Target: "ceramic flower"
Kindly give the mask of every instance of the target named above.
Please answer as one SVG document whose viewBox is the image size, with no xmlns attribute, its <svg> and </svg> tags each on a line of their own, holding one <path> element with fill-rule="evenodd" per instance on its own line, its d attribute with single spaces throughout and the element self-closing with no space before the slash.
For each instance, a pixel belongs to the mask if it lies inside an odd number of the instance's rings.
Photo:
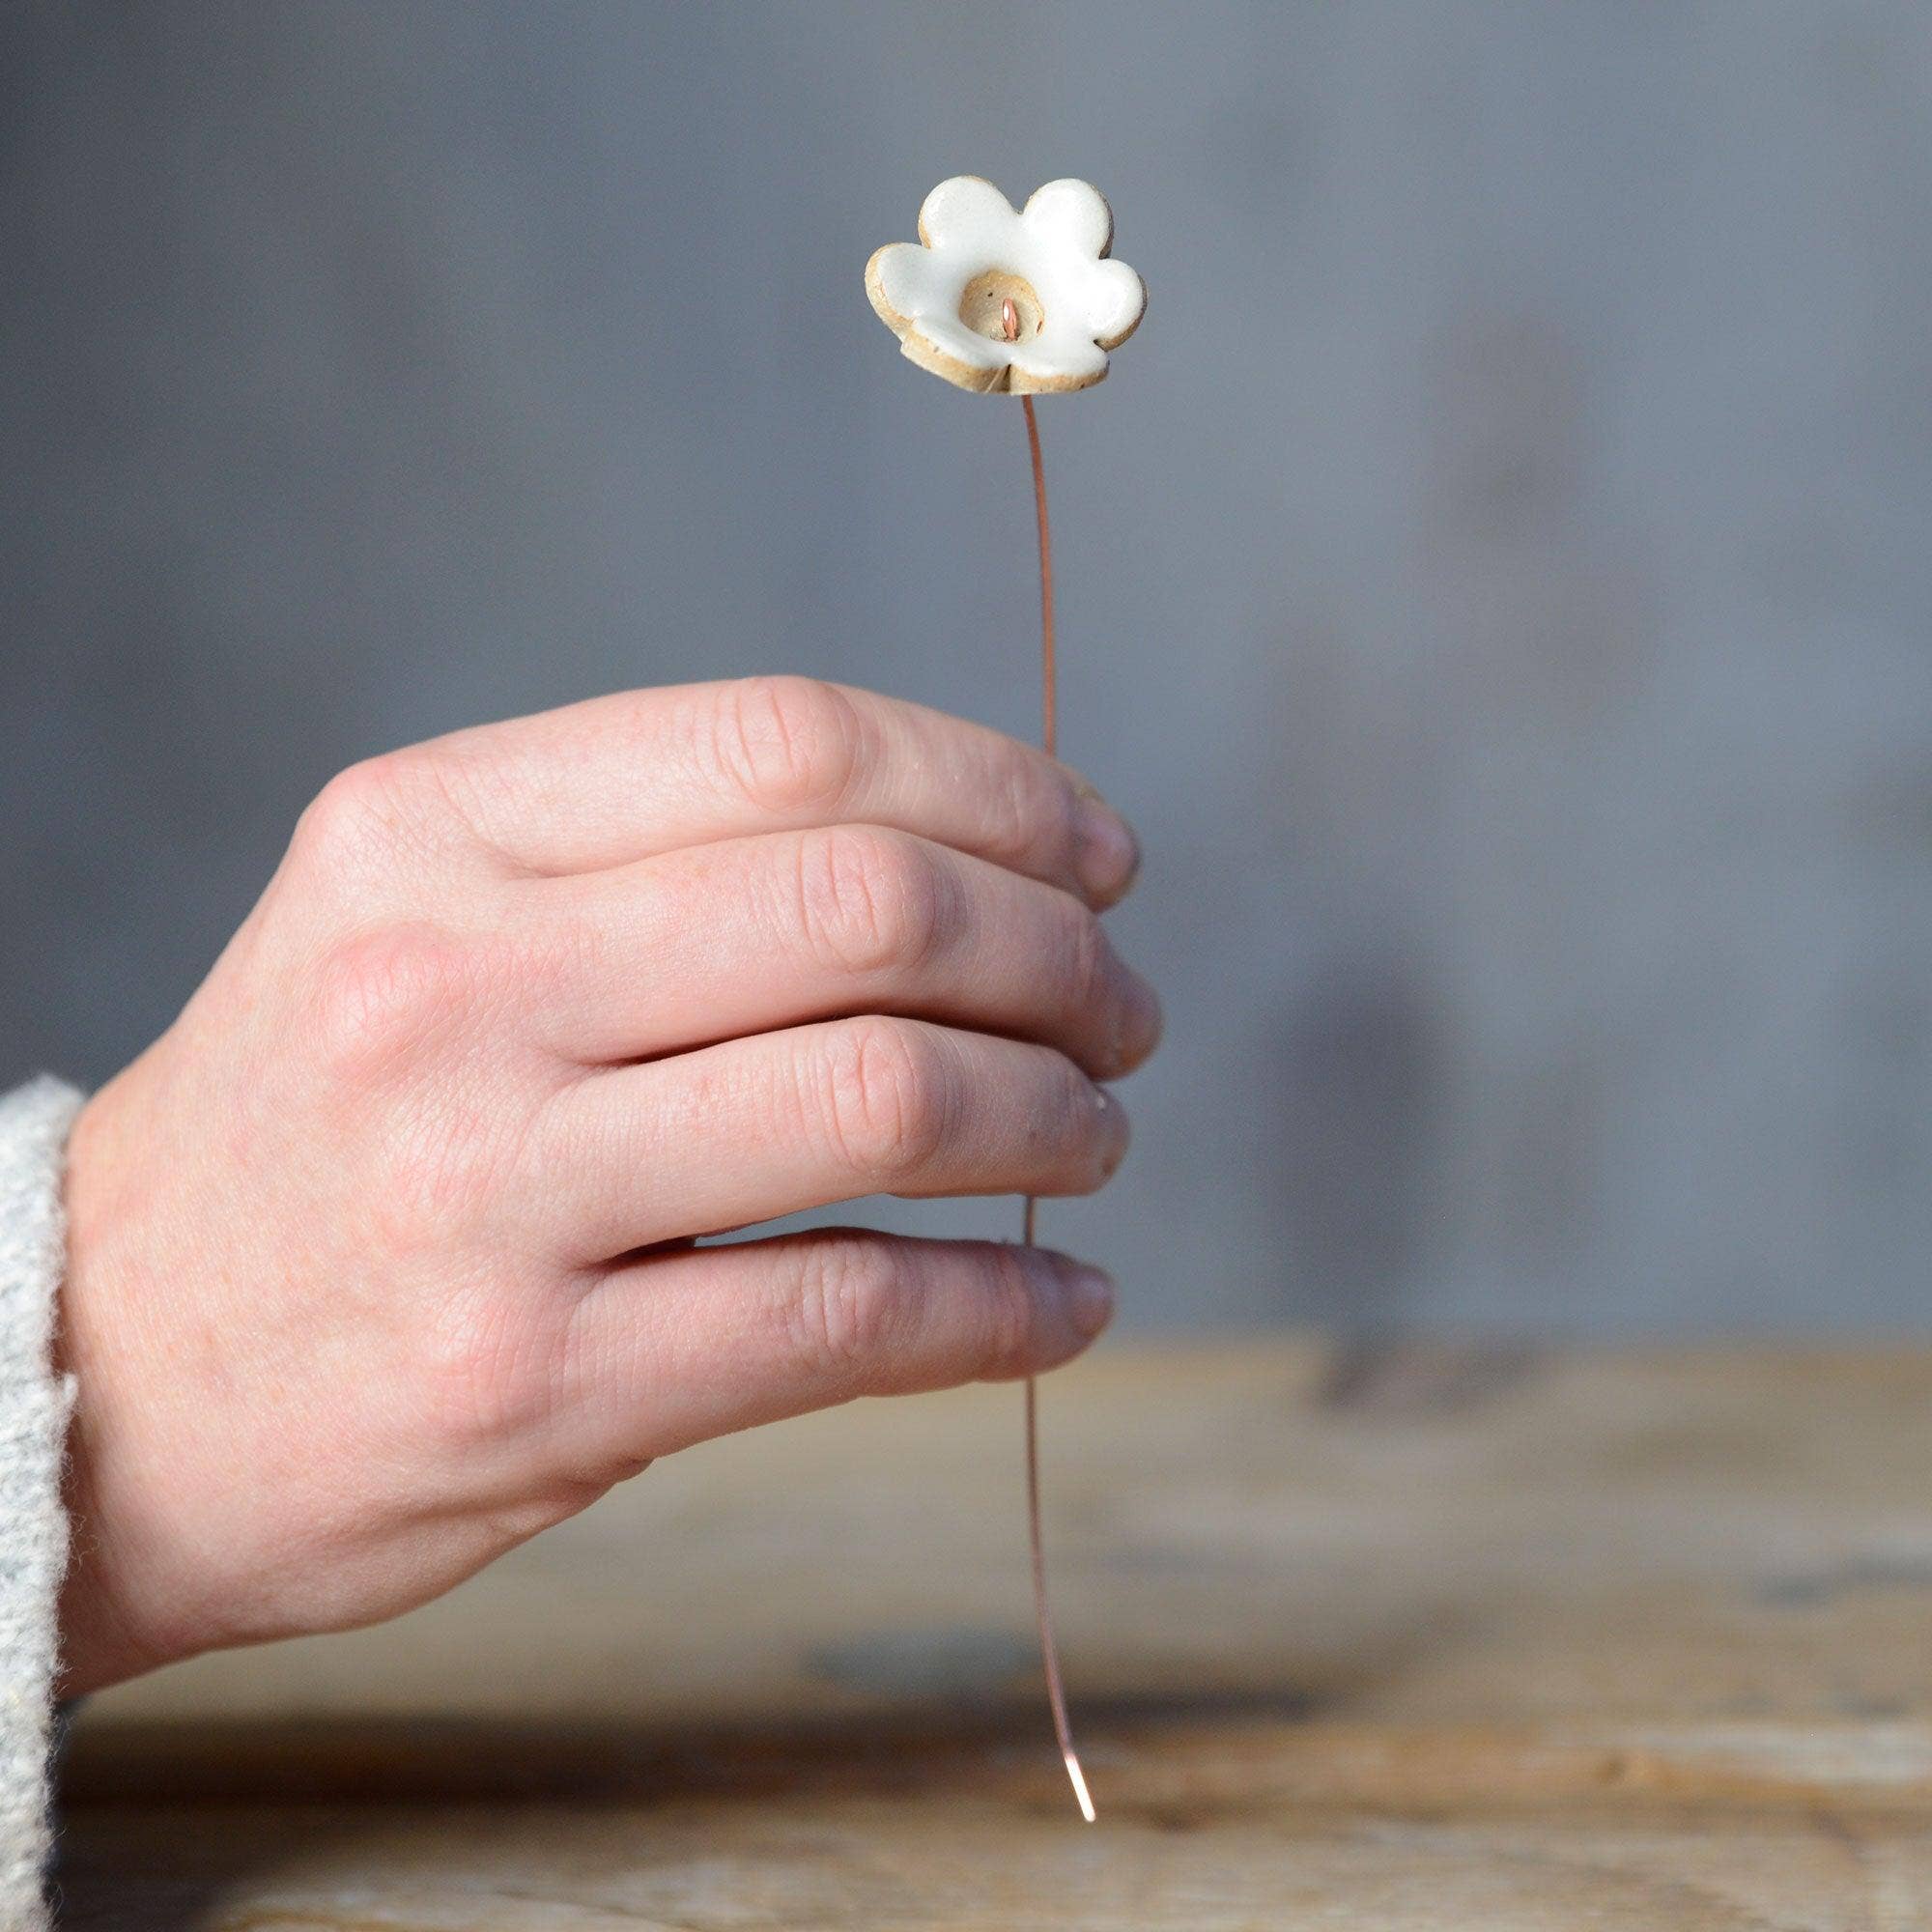
<svg viewBox="0 0 1932 1932">
<path fill-rule="evenodd" d="M 1109 352 L 1134 332 L 1146 305 L 1146 288 L 1132 268 L 1107 259 L 1112 240 L 1112 212 L 1098 190 L 1076 179 L 1057 180 L 1038 188 L 1017 213 L 997 186 L 978 176 L 960 176 L 943 182 L 926 196 L 918 220 L 920 243 L 892 243 L 874 252 L 866 270 L 867 292 L 877 313 L 901 340 L 903 352 L 914 362 L 962 388 L 985 393 L 1071 391 L 1097 384 L 1108 372 Z M 1005 303 L 1012 302 L 1017 339 L 1005 339 Z"/>
</svg>

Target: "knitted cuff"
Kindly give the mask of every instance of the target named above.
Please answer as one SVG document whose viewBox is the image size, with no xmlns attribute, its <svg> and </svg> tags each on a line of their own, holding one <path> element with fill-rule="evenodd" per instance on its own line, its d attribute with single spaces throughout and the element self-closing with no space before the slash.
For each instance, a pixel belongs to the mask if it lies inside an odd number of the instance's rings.
<svg viewBox="0 0 1932 1932">
<path fill-rule="evenodd" d="M 10 1932 L 42 1926 L 43 1875 L 49 1847 L 48 1780 L 58 1592 L 67 1558 L 68 1528 L 60 1498 L 64 1438 L 73 1394 L 71 1378 L 55 1378 L 49 1360 L 56 1296 L 65 1264 L 65 1226 L 61 1196 L 65 1146 L 81 1097 L 60 1082 L 42 1078 L 0 1098 L 0 1926 Z"/>
</svg>

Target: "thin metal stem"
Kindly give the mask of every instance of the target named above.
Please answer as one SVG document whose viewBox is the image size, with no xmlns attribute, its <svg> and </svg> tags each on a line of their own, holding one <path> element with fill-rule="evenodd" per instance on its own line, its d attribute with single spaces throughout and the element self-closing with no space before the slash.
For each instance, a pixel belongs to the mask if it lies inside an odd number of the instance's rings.
<svg viewBox="0 0 1932 1932">
<path fill-rule="evenodd" d="M 1076 1800 L 1086 1823 L 1094 1823 L 1097 1817 L 1071 1734 L 1046 1585 L 1040 1504 L 1037 1378 L 1029 1375 L 1024 1384 L 1024 1433 L 1029 1538 L 1037 1634 L 1056 1737 Z M 1034 1243 L 1036 1201 L 1026 1196 L 1023 1210 L 1023 1240 L 1028 1246 Z"/>
<path fill-rule="evenodd" d="M 1042 746 L 1049 755 L 1057 756 L 1057 688 L 1054 595 L 1046 490 L 1036 409 L 1032 394 L 1022 395 L 1036 501 L 1040 576 L 1042 656 Z"/>
<path fill-rule="evenodd" d="M 1029 1375 L 1024 1386 L 1024 1428 L 1028 1525 L 1037 1627 L 1054 1729 L 1069 1780 L 1084 1819 L 1093 1824 L 1097 1817 L 1072 1739 L 1047 1592 L 1041 1520 L 1037 1379 Z M 1057 755 L 1057 673 L 1050 534 L 1042 457 L 1034 398 L 1022 395 L 1036 503 L 1039 563 L 1042 647 L 1041 737 L 1047 754 Z M 1037 1202 L 1029 1195 L 1022 1204 L 1022 1242 L 1035 1245 Z M 1019 319 L 1009 299 L 1001 310 L 1006 339 L 1017 339 Z"/>
</svg>

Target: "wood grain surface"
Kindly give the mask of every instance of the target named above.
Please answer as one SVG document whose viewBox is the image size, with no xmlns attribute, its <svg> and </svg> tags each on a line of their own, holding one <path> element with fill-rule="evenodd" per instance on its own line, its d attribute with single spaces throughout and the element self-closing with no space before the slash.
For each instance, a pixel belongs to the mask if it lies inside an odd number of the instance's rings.
<svg viewBox="0 0 1932 1932">
<path fill-rule="evenodd" d="M 700 1449 L 666 1463 L 439 1604 L 381 1630 L 204 1660 L 97 1698 L 78 1721 L 65 1776 L 64 1924 L 233 1932 L 551 1932 L 552 1928 L 1315 1927 L 1889 1932 L 1932 1923 L 1932 1353 L 1707 1350 L 1645 1356 L 1269 1343 L 1212 1349 L 1111 1348 L 1044 1387 L 1050 1555 L 1076 1726 L 1102 1817 L 1081 1825 L 1054 1752 L 1030 1636 L 1015 1389 L 859 1406 Z"/>
</svg>

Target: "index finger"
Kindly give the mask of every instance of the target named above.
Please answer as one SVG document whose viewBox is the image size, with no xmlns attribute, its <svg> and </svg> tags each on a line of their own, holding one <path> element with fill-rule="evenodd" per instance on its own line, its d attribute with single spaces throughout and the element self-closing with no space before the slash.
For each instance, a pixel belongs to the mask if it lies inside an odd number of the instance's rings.
<svg viewBox="0 0 1932 1932">
<path fill-rule="evenodd" d="M 411 754 L 435 761 L 437 781 L 479 838 L 518 869 L 552 875 L 601 870 L 714 839 L 840 823 L 874 823 L 907 831 L 1073 892 L 1097 908 L 1115 902 L 1132 882 L 1139 851 L 1125 820 L 1070 768 L 1002 733 L 905 700 L 803 677 L 762 676 L 618 694 L 439 739 Z"/>
</svg>

